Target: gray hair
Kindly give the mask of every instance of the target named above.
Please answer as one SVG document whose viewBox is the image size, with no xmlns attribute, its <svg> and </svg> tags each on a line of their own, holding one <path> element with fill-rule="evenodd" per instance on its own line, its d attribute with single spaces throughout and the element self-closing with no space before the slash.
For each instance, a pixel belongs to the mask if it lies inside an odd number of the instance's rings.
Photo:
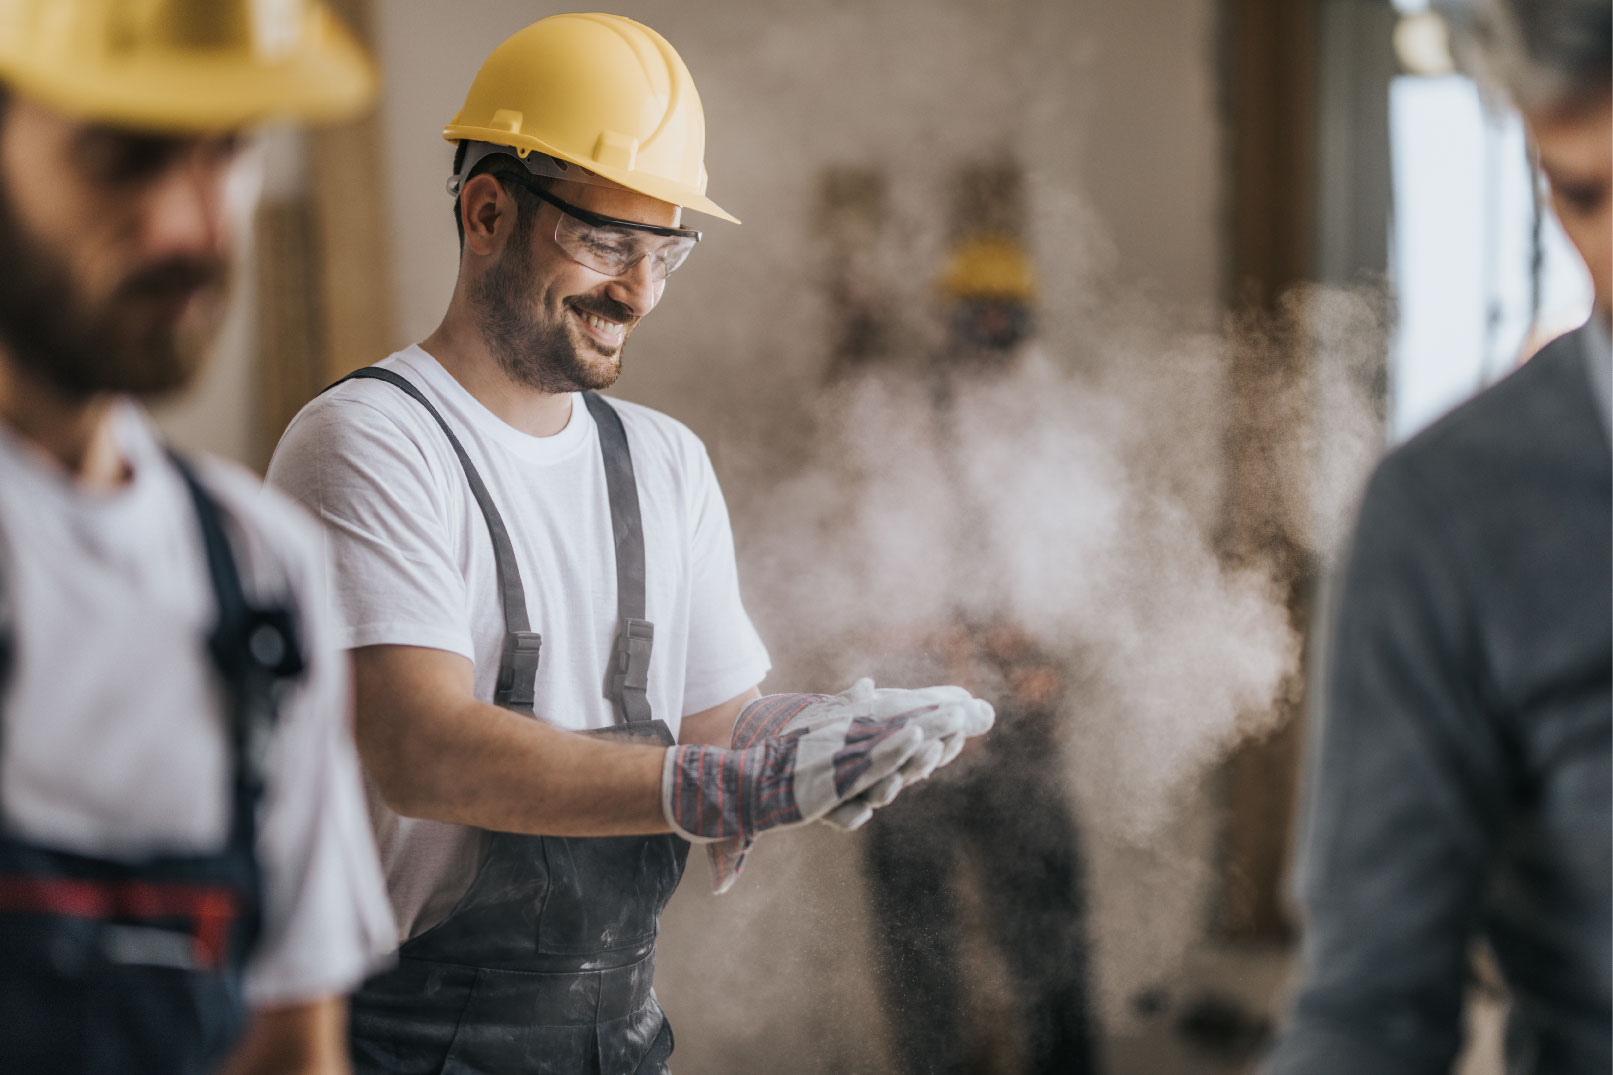
<svg viewBox="0 0 1613 1075">
<path fill-rule="evenodd" d="M 1471 0 L 1467 2 L 1435 3 L 1452 25 L 1459 63 L 1489 89 L 1501 91 L 1525 112 L 1573 105 L 1613 85 L 1613 5 L 1607 0 Z"/>
</svg>

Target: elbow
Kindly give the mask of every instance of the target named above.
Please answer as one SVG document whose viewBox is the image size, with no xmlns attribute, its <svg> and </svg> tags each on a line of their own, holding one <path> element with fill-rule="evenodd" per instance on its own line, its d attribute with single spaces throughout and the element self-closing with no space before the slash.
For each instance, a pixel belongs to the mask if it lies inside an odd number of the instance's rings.
<svg viewBox="0 0 1613 1075">
<path fill-rule="evenodd" d="M 454 811 L 453 782 L 442 780 L 443 763 L 440 752 L 418 746 L 412 748 L 406 743 L 371 744 L 360 734 L 358 746 L 361 759 L 372 786 L 389 809 L 400 817 L 427 820 L 450 820 Z"/>
<path fill-rule="evenodd" d="M 372 770 L 372 781 L 387 807 L 402 818 L 439 821 L 456 821 L 458 803 L 451 788 L 434 779 L 430 766 L 390 766 L 384 779 Z"/>
<path fill-rule="evenodd" d="M 382 800 L 393 813 L 403 818 L 430 820 L 439 820 L 440 805 L 434 796 L 423 793 L 419 786 L 406 778 L 401 777 L 385 781 L 377 779 L 374 782 Z"/>
</svg>

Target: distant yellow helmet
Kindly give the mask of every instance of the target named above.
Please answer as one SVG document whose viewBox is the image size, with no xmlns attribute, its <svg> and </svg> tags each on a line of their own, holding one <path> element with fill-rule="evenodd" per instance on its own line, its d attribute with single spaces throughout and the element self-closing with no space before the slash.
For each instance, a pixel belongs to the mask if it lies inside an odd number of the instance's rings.
<svg viewBox="0 0 1613 1075">
<path fill-rule="evenodd" d="M 1028 304 L 1035 299 L 1037 291 L 1035 276 L 1028 256 L 1020 244 L 1009 239 L 995 236 L 978 236 L 961 241 L 953 248 L 944 271 L 938 282 L 939 291 L 948 299 L 997 299 Z"/>
<path fill-rule="evenodd" d="M 324 122 L 352 117 L 368 106 L 374 96 L 375 73 L 364 51 L 328 10 L 314 0 L 0 0 L 0 83 L 73 116 L 107 123 L 163 130 L 229 130 L 278 116 Z"/>
<path fill-rule="evenodd" d="M 522 159 L 536 153 L 576 165 L 639 193 L 737 223 L 737 219 L 706 197 L 707 175 L 704 165 L 705 128 L 702 105 L 686 66 L 671 45 L 657 32 L 626 17 L 597 13 L 555 15 L 529 25 L 500 44 L 480 67 L 463 106 L 443 130 L 445 139 L 486 142 L 513 148 Z"/>
</svg>

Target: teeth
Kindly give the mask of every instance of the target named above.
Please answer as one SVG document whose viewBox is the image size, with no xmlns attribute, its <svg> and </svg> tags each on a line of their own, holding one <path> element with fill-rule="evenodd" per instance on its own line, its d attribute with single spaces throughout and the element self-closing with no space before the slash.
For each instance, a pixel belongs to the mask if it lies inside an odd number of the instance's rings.
<svg viewBox="0 0 1613 1075">
<path fill-rule="evenodd" d="M 620 335 L 623 328 L 622 323 L 611 322 L 592 314 L 583 314 L 585 318 L 590 325 L 608 335 Z"/>
</svg>

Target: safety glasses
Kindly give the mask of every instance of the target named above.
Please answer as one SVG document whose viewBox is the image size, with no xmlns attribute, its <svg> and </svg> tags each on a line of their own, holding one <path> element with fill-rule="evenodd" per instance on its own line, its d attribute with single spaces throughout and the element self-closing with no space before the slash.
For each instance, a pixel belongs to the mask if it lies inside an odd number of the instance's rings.
<svg viewBox="0 0 1613 1075">
<path fill-rule="evenodd" d="M 652 280 L 660 281 L 683 264 L 701 236 L 699 230 L 652 225 L 601 215 L 571 204 L 554 195 L 535 182 L 512 176 L 533 194 L 560 211 L 554 238 L 557 245 L 570 259 L 605 275 L 622 276 L 641 260 L 649 259 Z"/>
</svg>

